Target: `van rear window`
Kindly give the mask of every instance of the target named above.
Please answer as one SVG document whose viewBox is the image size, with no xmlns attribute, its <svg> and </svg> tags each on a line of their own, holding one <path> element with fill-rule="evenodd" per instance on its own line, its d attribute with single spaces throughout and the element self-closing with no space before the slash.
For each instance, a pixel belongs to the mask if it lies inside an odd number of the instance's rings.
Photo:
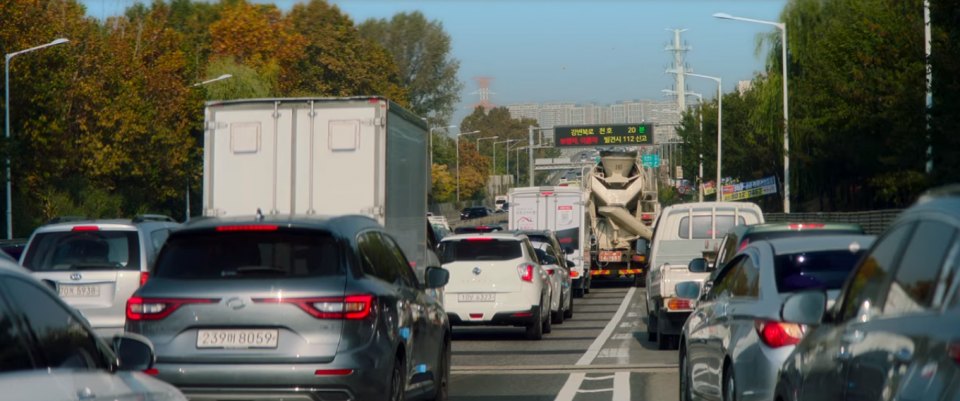
<svg viewBox="0 0 960 401">
<path fill-rule="evenodd" d="M 194 233 L 170 236 L 159 256 L 154 277 L 185 279 L 221 279 L 311 277 L 316 276 L 343 276 L 340 247 L 334 237 L 327 233 L 318 231 L 241 231 L 235 232 Z"/>
<path fill-rule="evenodd" d="M 501 240 L 489 238 L 450 241 L 445 241 L 441 243 L 439 251 L 442 264 L 450 263 L 460 261 L 499 261 L 516 259 L 522 256 L 521 242 L 516 240 Z"/>
<path fill-rule="evenodd" d="M 140 270 L 140 251 L 138 233 L 134 231 L 92 230 L 94 231 L 72 231 L 39 233 L 35 235 L 25 256 L 23 266 L 32 271 L 45 272 L 87 270 Z"/>
<path fill-rule="evenodd" d="M 727 232 L 734 227 L 734 215 L 717 215 L 716 228 L 714 231 L 712 216 L 706 215 L 703 216 L 693 216 L 693 222 L 692 233 L 690 230 L 690 216 L 684 217 L 680 220 L 678 238 L 683 239 L 710 239 L 722 237 Z M 739 215 L 738 225 L 746 225 L 744 217 Z"/>
</svg>

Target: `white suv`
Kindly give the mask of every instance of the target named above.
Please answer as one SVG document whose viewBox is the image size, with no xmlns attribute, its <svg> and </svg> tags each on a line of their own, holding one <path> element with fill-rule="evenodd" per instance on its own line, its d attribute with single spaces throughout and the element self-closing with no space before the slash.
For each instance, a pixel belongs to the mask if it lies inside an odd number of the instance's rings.
<svg viewBox="0 0 960 401">
<path fill-rule="evenodd" d="M 442 266 L 450 272 L 450 279 L 445 289 L 444 304 L 452 325 L 477 325 L 492 326 L 501 325 L 526 327 L 526 338 L 536 341 L 551 330 L 550 303 L 552 292 L 547 273 L 541 266 L 531 243 L 526 235 L 509 232 L 493 232 L 478 234 L 452 235 L 446 238 L 440 243 L 439 252 Z"/>
</svg>

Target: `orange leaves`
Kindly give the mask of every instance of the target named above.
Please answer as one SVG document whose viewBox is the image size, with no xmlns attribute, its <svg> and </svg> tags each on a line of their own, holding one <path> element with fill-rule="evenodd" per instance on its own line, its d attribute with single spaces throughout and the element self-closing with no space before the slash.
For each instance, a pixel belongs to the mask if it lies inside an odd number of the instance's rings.
<svg viewBox="0 0 960 401">
<path fill-rule="evenodd" d="M 212 40 L 213 57 L 233 57 L 242 63 L 261 69 L 271 65 L 282 65 L 300 57 L 306 42 L 303 36 L 292 30 L 289 22 L 274 5 L 254 5 L 240 1 L 224 8 L 221 18 L 210 25 L 209 29 Z"/>
</svg>

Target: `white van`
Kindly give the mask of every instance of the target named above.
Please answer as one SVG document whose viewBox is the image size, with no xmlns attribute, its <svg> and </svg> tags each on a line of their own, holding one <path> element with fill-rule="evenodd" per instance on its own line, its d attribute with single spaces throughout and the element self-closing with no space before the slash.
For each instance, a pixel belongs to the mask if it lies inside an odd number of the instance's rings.
<svg viewBox="0 0 960 401">
<path fill-rule="evenodd" d="M 750 225 L 764 223 L 762 211 L 756 204 L 745 202 L 698 202 L 670 206 L 663 209 L 656 224 L 649 255 L 649 270 L 646 277 L 648 322 L 648 341 L 659 341 L 660 348 L 667 348 L 678 338 L 685 320 L 692 310 L 692 305 L 681 302 L 674 302 L 675 284 L 686 281 L 703 281 L 709 276 L 708 272 L 692 272 L 687 268 L 691 260 L 702 257 L 704 252 L 712 252 L 717 250 L 720 242 L 731 228 L 738 225 Z"/>
</svg>

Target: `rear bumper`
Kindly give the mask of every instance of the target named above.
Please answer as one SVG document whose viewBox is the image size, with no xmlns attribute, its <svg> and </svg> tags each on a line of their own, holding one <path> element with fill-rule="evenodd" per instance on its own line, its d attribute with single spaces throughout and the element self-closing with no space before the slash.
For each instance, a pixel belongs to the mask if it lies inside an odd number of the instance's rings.
<svg viewBox="0 0 960 401">
<path fill-rule="evenodd" d="M 539 314 L 539 306 L 534 306 L 529 309 L 516 311 L 500 312 L 490 315 L 484 315 L 476 319 L 471 318 L 467 315 L 467 319 L 463 319 L 456 313 L 447 313 L 451 326 L 525 326 L 533 322 Z"/>
</svg>

